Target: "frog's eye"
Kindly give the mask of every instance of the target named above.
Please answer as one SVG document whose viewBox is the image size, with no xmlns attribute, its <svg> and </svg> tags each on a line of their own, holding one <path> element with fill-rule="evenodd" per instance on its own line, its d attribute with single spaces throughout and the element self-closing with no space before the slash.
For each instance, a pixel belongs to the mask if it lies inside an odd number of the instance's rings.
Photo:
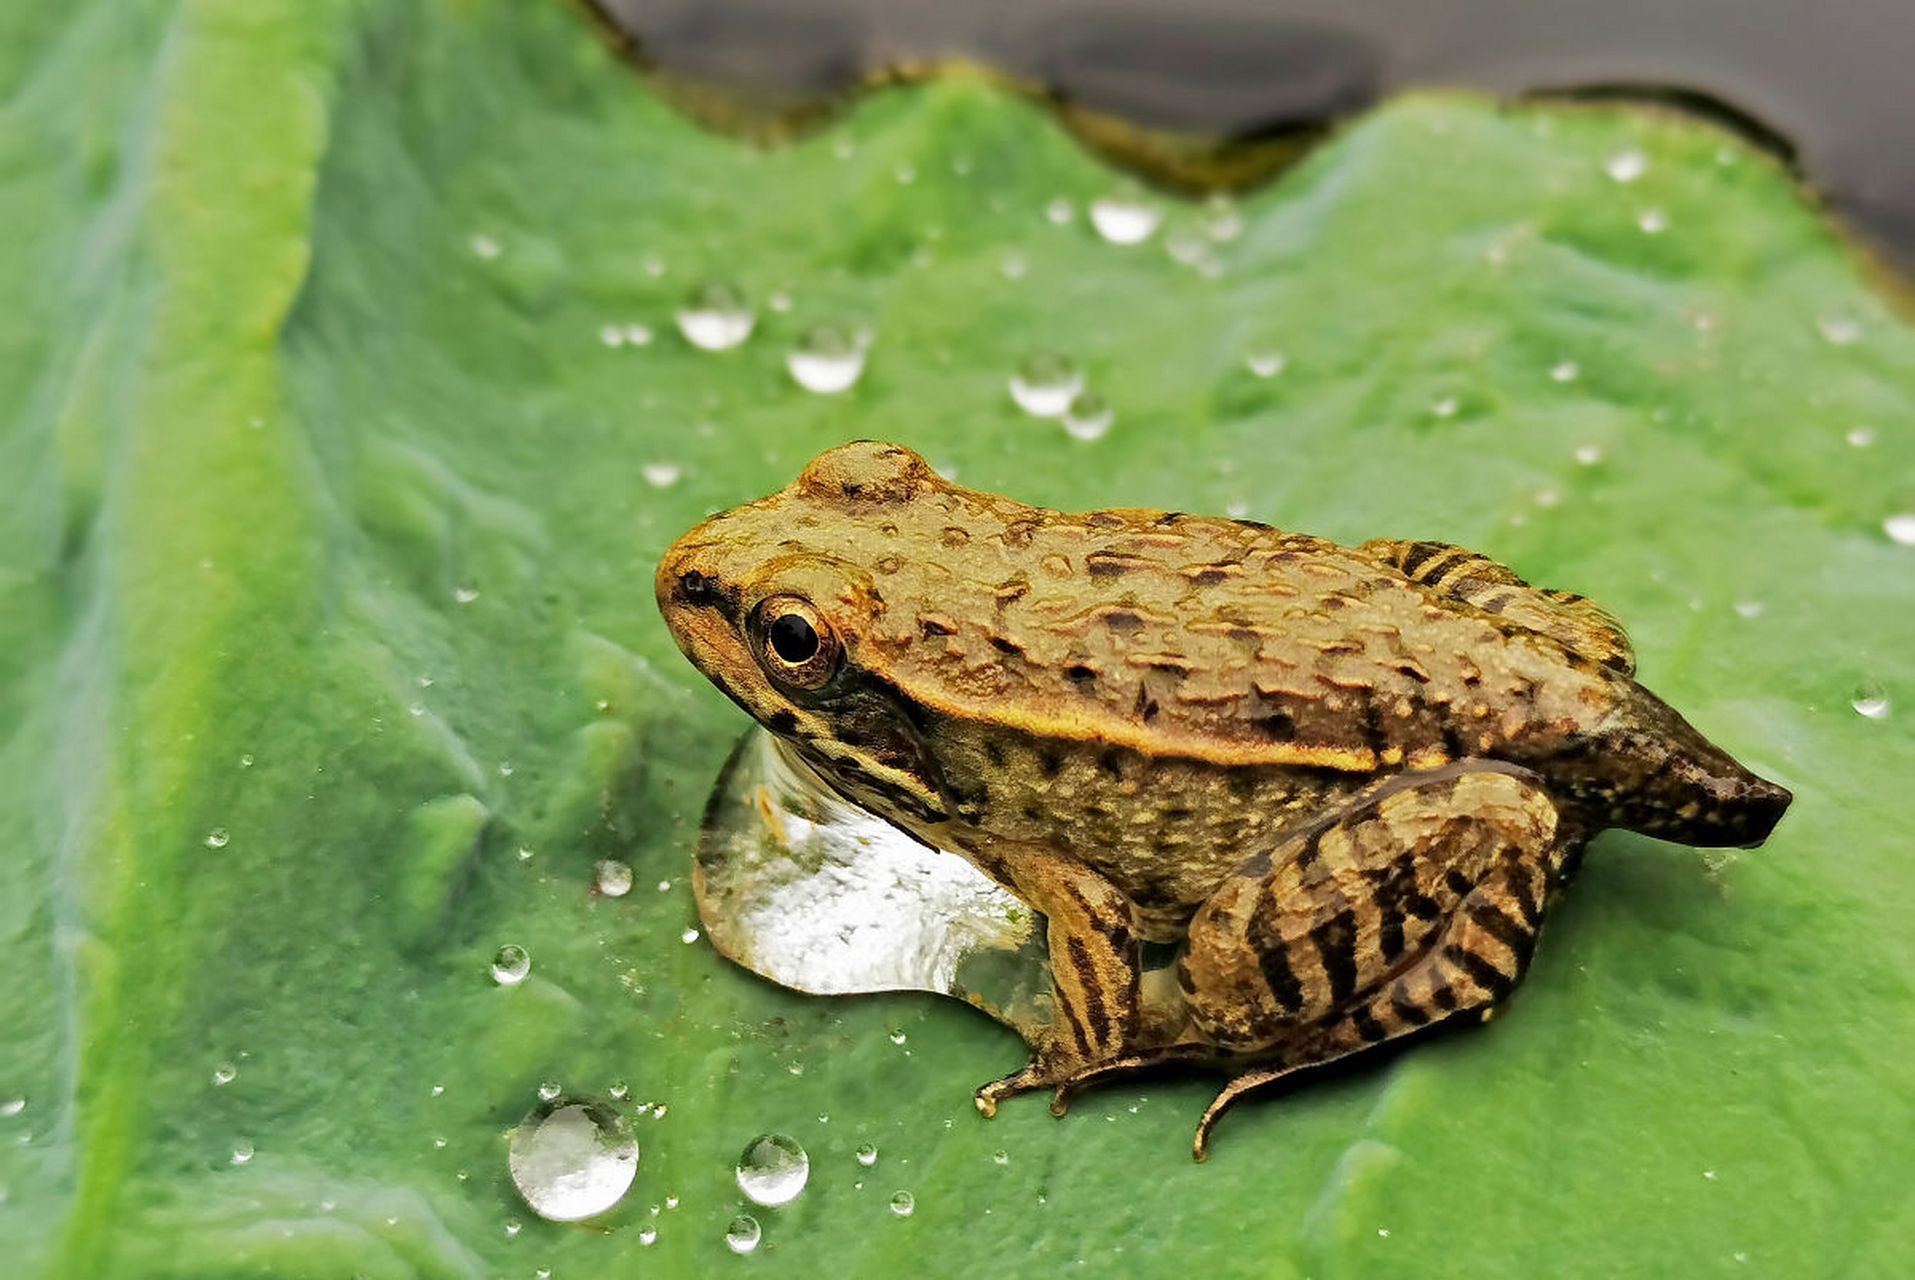
<svg viewBox="0 0 1915 1280">
<path fill-rule="evenodd" d="M 822 687 L 835 673 L 842 653 L 834 631 L 809 602 L 794 596 L 780 596 L 767 599 L 760 608 L 761 660 L 770 674 L 782 683 L 811 691 Z"/>
</svg>

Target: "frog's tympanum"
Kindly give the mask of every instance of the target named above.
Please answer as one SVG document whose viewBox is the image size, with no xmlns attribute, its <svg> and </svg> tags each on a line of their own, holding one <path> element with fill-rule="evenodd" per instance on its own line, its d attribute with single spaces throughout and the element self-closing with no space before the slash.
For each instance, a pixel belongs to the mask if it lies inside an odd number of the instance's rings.
<svg viewBox="0 0 1915 1280">
<path fill-rule="evenodd" d="M 1087 1082 L 1168 1062 L 1192 1062 L 1232 1073 L 1197 1131 L 1199 1159 L 1215 1119 L 1237 1096 L 1279 1077 L 1463 1015 L 1485 1019 L 1521 980 L 1545 916 L 1593 833 L 1612 826 L 1697 845 L 1754 845 L 1766 838 L 1792 797 L 1739 765 L 1633 679 L 1633 651 L 1616 621 L 1582 596 L 1530 586 L 1504 565 L 1443 542 L 1375 540 L 1353 548 L 1240 520 L 1131 509 L 1064 514 L 953 485 L 906 448 L 861 441 L 824 453 L 781 493 L 709 519 L 671 547 L 656 576 L 657 600 L 684 654 L 832 789 L 926 844 L 964 858 L 1046 917 L 1054 986 L 1052 1019 L 1028 1066 L 977 1091 L 986 1116 L 1008 1095 L 1050 1088 L 1056 1112 Z M 1145 998 L 1139 946 L 1175 945 L 1174 990 Z"/>
</svg>

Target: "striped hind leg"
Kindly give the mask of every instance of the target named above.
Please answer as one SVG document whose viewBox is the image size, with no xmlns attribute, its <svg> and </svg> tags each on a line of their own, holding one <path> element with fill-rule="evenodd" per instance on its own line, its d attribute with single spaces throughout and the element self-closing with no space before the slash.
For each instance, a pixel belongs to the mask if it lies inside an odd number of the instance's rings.
<svg viewBox="0 0 1915 1280">
<path fill-rule="evenodd" d="M 1528 770 L 1470 760 L 1423 774 L 1405 774 L 1244 869 L 1213 896 L 1193 921 L 1179 975 L 1194 1028 L 1220 1051 L 1267 1062 L 1230 1082 L 1205 1115 L 1193 1151 L 1202 1160 L 1212 1126 L 1235 1098 L 1293 1072 L 1328 1062 L 1465 1012 L 1488 1013 L 1513 990 L 1525 970 L 1563 850 L 1553 805 Z"/>
</svg>

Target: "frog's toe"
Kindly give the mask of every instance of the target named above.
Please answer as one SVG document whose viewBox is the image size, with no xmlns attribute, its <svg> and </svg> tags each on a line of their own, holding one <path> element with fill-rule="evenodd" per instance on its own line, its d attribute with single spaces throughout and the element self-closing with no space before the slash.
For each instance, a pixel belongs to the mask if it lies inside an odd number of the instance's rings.
<svg viewBox="0 0 1915 1280">
<path fill-rule="evenodd" d="M 998 1080 L 986 1084 L 975 1091 L 974 1100 L 980 1113 L 987 1118 L 995 1115 L 998 1102 L 1004 1099 L 1045 1087 L 1049 1084 L 1048 1074 L 1033 1063 Z"/>
<path fill-rule="evenodd" d="M 1059 1084 L 1054 1088 L 1050 1105 L 1051 1114 L 1061 1118 L 1067 1114 L 1075 1092 L 1073 1084 L 1069 1082 Z"/>
</svg>

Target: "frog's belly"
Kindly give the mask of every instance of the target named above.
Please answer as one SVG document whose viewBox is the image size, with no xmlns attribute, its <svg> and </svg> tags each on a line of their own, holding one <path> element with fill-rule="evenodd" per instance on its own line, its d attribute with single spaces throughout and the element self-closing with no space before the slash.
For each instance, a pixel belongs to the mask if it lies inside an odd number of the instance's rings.
<svg viewBox="0 0 1915 1280">
<path fill-rule="evenodd" d="M 1156 758 L 1084 744 L 1026 744 L 999 740 L 978 780 L 985 799 L 972 826 L 979 843 L 999 842 L 1064 850 L 1107 876 L 1130 896 L 1146 919 L 1164 926 L 1151 933 L 1170 933 L 1247 858 L 1272 847 L 1281 832 L 1372 781 L 1372 775 L 1274 766 L 1225 768 L 1190 759 Z"/>
</svg>

